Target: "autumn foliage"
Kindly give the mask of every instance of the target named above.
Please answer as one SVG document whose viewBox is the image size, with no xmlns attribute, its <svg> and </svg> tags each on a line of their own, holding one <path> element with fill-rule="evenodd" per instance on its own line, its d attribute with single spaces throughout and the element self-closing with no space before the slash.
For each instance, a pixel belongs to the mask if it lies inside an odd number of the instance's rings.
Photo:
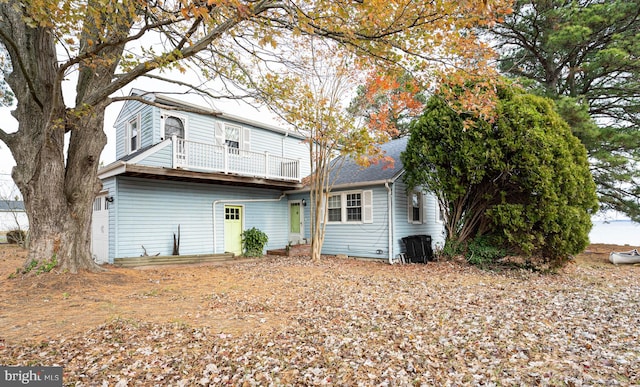
<svg viewBox="0 0 640 387">
<path fill-rule="evenodd" d="M 283 90 L 285 95 L 295 95 L 301 60 L 305 62 L 309 52 L 308 40 L 315 39 L 331 44 L 332 49 L 324 55 L 344 61 L 346 73 L 365 70 L 375 74 L 397 74 L 408 70 L 422 88 L 434 84 L 452 69 L 466 70 L 468 76 L 485 72 L 491 57 L 473 33 L 475 27 L 492 23 L 510 9 L 507 0 L 455 1 L 373 0 L 369 1 L 189 0 L 60 1 L 11 0 L 0 2 L 0 43 L 7 52 L 7 63 L 2 64 L 8 75 L 0 80 L 9 86 L 18 104 L 14 114 L 19 122 L 18 132 L 12 133 L 0 127 L 0 140 L 9 147 L 17 163 L 12 175 L 23 196 L 30 221 L 31 240 L 29 261 L 58 258 L 61 268 L 74 272 L 80 269 L 98 270 L 91 257 L 89 228 L 93 198 L 102 189 L 97 174 L 100 155 L 107 140 L 103 130 L 105 108 L 112 102 L 135 98 L 122 91 L 139 78 L 149 78 L 174 84 L 182 92 L 196 92 L 210 97 L 241 99 L 269 103 L 280 96 L 273 91 Z M 364 130 L 343 120 L 341 112 L 332 124 L 356 129 L 338 140 L 344 148 L 349 143 L 356 144 L 355 149 L 371 152 L 373 148 L 365 146 L 367 137 L 384 138 L 371 130 Z M 398 102 L 390 103 L 388 112 L 416 108 L 407 95 L 401 94 Z M 63 86 L 75 88 L 75 99 L 63 96 Z M 307 105 L 318 97 L 307 94 L 299 102 Z M 275 80 L 282 80 L 277 88 L 261 88 Z M 0 100 L 6 100 L 10 90 L 2 86 Z M 311 136 L 310 143 L 334 140 Z M 324 112 L 324 124 L 334 119 Z M 378 116 L 373 122 L 382 122 L 385 116 Z M 154 103 L 139 96 L 139 102 Z M 70 139 L 65 153 L 65 137 Z"/>
</svg>

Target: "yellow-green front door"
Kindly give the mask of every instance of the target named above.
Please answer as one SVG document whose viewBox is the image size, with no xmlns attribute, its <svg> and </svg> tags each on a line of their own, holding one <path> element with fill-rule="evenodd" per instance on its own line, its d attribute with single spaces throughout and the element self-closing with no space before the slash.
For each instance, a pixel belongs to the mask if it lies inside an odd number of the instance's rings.
<svg viewBox="0 0 640 387">
<path fill-rule="evenodd" d="M 297 244 L 301 243 L 304 234 L 303 217 L 301 211 L 301 201 L 289 201 L 289 241 L 293 244 Z"/>
<path fill-rule="evenodd" d="M 225 206 L 224 234 L 225 242 L 225 252 L 229 252 L 238 255 L 242 255 L 242 241 L 241 237 L 242 231 L 242 206 Z"/>
</svg>

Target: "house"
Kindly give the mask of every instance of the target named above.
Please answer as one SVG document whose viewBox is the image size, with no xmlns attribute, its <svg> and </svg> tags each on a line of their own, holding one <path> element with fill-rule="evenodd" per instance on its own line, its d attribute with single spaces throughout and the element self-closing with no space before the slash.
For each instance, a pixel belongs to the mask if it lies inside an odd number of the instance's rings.
<svg viewBox="0 0 640 387">
<path fill-rule="evenodd" d="M 305 137 L 275 126 L 265 125 L 251 119 L 205 109 L 167 96 L 133 89 L 132 97 L 149 99 L 155 106 L 136 100 L 126 101 L 116 120 L 116 161 L 98 171 L 104 187 L 94 202 L 92 225 L 92 253 L 98 263 L 113 263 L 115 258 L 132 258 L 144 255 L 171 255 L 179 237 L 179 254 L 241 254 L 241 233 L 255 226 L 270 236 L 266 249 L 278 249 L 310 240 L 310 221 L 309 190 L 302 185 L 303 177 L 310 175 L 309 150 Z M 406 138 L 385 144 L 386 153 L 396 160 L 394 168 L 384 168 L 380 165 L 364 169 L 349 160 L 342 168 L 326 206 L 329 215 L 323 253 L 386 259 L 397 256 L 404 248 L 401 238 L 410 235 L 427 234 L 432 236 L 434 245 L 443 241 L 443 228 L 434 196 L 417 191 L 408 193 L 401 177 L 403 172 L 399 155 L 406 145 Z"/>
<path fill-rule="evenodd" d="M 23 201 L 13 200 L 0 200 L 0 231 L 7 231 L 19 229 L 26 230 L 28 227 L 28 218 L 25 210 Z"/>
<path fill-rule="evenodd" d="M 254 226 L 269 235 L 268 248 L 283 247 L 300 235 L 288 235 L 289 210 L 300 204 L 289 198 L 285 192 L 301 188 L 302 177 L 309 174 L 308 149 L 304 137 L 278 127 L 261 124 L 251 119 L 208 110 L 166 96 L 133 89 L 132 97 L 147 99 L 160 107 L 133 100 L 126 101 L 114 124 L 116 131 L 116 161 L 99 170 L 99 176 L 103 183 L 103 191 L 95 198 L 92 222 L 92 252 L 97 263 L 114 262 L 115 258 L 138 257 L 142 255 L 172 255 L 175 237 L 180 236 L 179 254 L 196 254 L 241 253 L 241 232 Z"/>
<path fill-rule="evenodd" d="M 386 155 L 394 160 L 393 164 L 381 162 L 364 168 L 350 158 L 346 160 L 339 169 L 334 170 L 330 178 L 334 184 L 325 205 L 328 212 L 324 243 L 322 252 L 329 255 L 344 254 L 350 256 L 390 260 L 407 251 L 402 238 L 417 235 L 427 235 L 431 237 L 432 249 L 445 244 L 445 230 L 437 199 L 432 193 L 425 193 L 419 187 L 410 191 L 402 179 L 404 171 L 400 155 L 406 148 L 408 137 L 391 141 L 381 146 Z M 303 189 L 288 195 L 293 199 L 302 199 L 309 189 Z M 306 211 L 305 218 L 310 221 L 310 211 Z"/>
</svg>

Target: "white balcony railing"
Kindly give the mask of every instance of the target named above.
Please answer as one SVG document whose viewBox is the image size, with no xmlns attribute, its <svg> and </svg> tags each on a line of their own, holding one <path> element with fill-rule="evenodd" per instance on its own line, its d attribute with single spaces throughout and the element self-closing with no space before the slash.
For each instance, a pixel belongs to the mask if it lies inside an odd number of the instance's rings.
<svg viewBox="0 0 640 387">
<path fill-rule="evenodd" d="M 301 182 L 300 160 L 287 158 L 270 154 L 267 152 L 261 153 L 230 148 L 225 145 L 217 145 L 186 140 L 173 137 L 173 163 L 174 167 L 197 170 L 238 174 L 238 175 Z"/>
</svg>

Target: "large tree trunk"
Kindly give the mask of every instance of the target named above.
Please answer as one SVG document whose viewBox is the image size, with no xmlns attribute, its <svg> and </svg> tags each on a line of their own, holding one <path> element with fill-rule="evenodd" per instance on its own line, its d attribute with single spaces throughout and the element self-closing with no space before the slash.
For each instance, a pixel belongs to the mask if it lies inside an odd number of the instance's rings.
<svg viewBox="0 0 640 387">
<path fill-rule="evenodd" d="M 97 170 L 100 152 L 106 143 L 106 137 L 102 129 L 104 107 L 99 111 L 95 110 L 79 120 L 80 127 L 74 128 L 70 139 L 66 167 L 63 156 L 63 143 L 64 129 L 50 128 L 44 130 L 57 134 L 60 140 L 52 142 L 45 140 L 36 159 L 26 160 L 30 155 L 28 151 L 23 156 L 20 151 L 13 153 L 20 166 L 15 168 L 14 177 L 23 194 L 30 223 L 30 234 L 29 253 L 26 264 L 30 264 L 34 260 L 39 262 L 56 261 L 60 270 L 67 270 L 74 273 L 80 269 L 99 270 L 90 254 L 92 203 L 101 186 L 97 174 Z M 28 180 L 22 179 L 20 171 L 27 169 L 35 172 Z M 20 117 L 21 123 L 26 118 Z"/>
<path fill-rule="evenodd" d="M 57 261 L 60 269 L 76 273 L 80 269 L 99 270 L 92 258 L 90 251 L 90 230 L 93 200 L 101 187 L 97 172 L 100 152 L 106 143 L 106 137 L 102 129 L 104 113 L 104 107 L 96 108 L 78 118 L 75 112 L 48 108 L 44 110 L 57 112 L 43 117 L 39 109 L 27 111 L 20 105 L 14 113 L 20 123 L 20 130 L 34 134 L 31 141 L 25 136 L 16 137 L 16 142 L 12 144 L 11 149 L 17 164 L 13 171 L 13 177 L 23 195 L 30 226 L 29 254 L 25 265 L 29 265 L 32 261 L 45 262 Z M 67 129 L 71 129 L 67 161 L 65 166 L 64 149 L 64 134 Z"/>
<path fill-rule="evenodd" d="M 100 188 L 97 172 L 100 152 L 106 143 L 106 137 L 102 129 L 105 104 L 95 104 L 90 108 L 70 110 L 65 108 L 61 88 L 62 80 L 58 67 L 53 33 L 45 28 L 31 28 L 20 19 L 22 15 L 15 15 L 0 7 L 5 18 L 14 17 L 9 31 L 9 23 L 2 27 L 3 33 L 11 35 L 14 45 L 6 46 L 12 58 L 13 70 L 7 79 L 19 102 L 13 114 L 19 122 L 19 130 L 4 139 L 10 149 L 17 164 L 12 173 L 12 177 L 23 195 L 30 225 L 29 253 L 25 265 L 57 262 L 59 269 L 76 272 L 80 269 L 98 270 L 99 266 L 94 263 L 90 251 L 90 229 L 93 199 Z M 71 133 L 66 164 L 64 148 L 65 133 Z"/>
</svg>

